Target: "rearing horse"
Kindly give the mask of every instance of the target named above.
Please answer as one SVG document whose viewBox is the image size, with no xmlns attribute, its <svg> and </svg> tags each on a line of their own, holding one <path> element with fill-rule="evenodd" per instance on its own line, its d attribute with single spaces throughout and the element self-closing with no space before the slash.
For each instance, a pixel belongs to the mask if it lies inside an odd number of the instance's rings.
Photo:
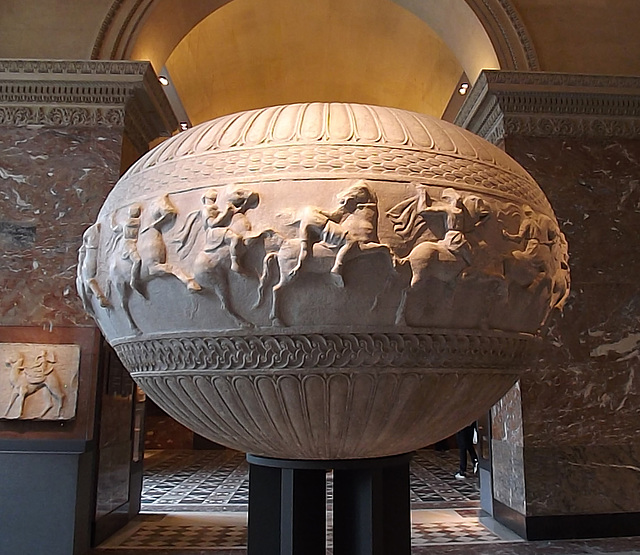
<svg viewBox="0 0 640 555">
<path fill-rule="evenodd" d="M 134 332 L 141 333 L 130 311 L 129 303 L 131 295 L 136 291 L 146 298 L 145 283 L 157 276 L 172 275 L 184 283 L 190 292 L 200 291 L 201 287 L 197 281 L 178 267 L 167 262 L 167 251 L 162 232 L 176 221 L 177 210 L 166 194 L 155 201 L 150 210 L 151 223 L 141 229 L 141 218 L 144 214 L 141 205 L 134 205 L 129 208 L 127 218 L 123 224 L 113 223 L 112 229 L 116 235 L 109 243 L 110 256 L 108 294 L 112 295 L 112 288 L 116 291 L 121 306 Z"/>
</svg>

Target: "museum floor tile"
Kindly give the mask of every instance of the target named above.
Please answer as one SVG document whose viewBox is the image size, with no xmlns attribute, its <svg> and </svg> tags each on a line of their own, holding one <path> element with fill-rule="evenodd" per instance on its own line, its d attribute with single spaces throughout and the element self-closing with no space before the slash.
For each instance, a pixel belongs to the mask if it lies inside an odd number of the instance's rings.
<svg viewBox="0 0 640 555">
<path fill-rule="evenodd" d="M 246 511 L 248 500 L 248 466 L 244 454 L 229 450 L 199 451 L 177 450 L 148 451 L 145 455 L 145 468 L 141 510 L 148 513 L 183 512 L 193 511 L 198 512 L 213 511 L 217 512 Z M 477 479 L 472 475 L 466 480 L 455 480 L 454 475 L 458 467 L 457 451 L 438 452 L 430 449 L 417 451 L 411 462 L 411 501 L 413 509 L 479 508 L 480 493 Z M 328 483 L 328 497 L 331 501 L 331 474 Z"/>
<path fill-rule="evenodd" d="M 127 526 L 93 551 L 92 555 L 241 555 L 246 554 L 248 485 L 248 467 L 243 454 L 228 450 L 212 451 L 185 451 L 167 450 L 148 452 L 145 457 L 145 471 L 141 514 Z M 485 515 L 479 508 L 479 492 L 477 479 L 456 480 L 457 453 L 425 450 L 416 453 L 411 463 L 412 555 L 576 555 L 581 554 L 640 555 L 640 538 L 625 538 L 583 541 L 527 542 Z M 328 477 L 327 553 L 331 553 L 331 473 Z"/>
</svg>

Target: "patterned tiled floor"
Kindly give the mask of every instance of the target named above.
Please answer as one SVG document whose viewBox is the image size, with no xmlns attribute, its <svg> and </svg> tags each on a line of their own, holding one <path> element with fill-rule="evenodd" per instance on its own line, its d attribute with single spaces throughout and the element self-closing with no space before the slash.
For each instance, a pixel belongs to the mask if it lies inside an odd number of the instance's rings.
<svg viewBox="0 0 640 555">
<path fill-rule="evenodd" d="M 167 450 L 148 453 L 145 459 L 145 470 L 142 501 L 143 512 L 161 512 L 214 511 L 219 512 L 246 511 L 248 502 L 248 467 L 244 454 L 228 450 L 210 451 L 189 451 Z M 479 491 L 477 478 L 471 476 L 466 480 L 455 480 L 454 475 L 458 463 L 456 451 L 438 452 L 431 450 L 421 450 L 416 453 L 411 464 L 411 496 L 412 508 L 474 508 L 479 506 Z M 331 500 L 331 478 L 328 484 L 328 496 Z"/>
<path fill-rule="evenodd" d="M 248 468 L 242 453 L 222 451 L 157 451 L 146 454 L 142 514 L 114 536 L 92 551 L 92 555 L 223 555 L 246 555 L 247 532 Z M 478 479 L 456 480 L 453 475 L 457 467 L 457 454 L 453 452 L 440 453 L 426 450 L 417 453 L 411 464 L 412 536 L 412 555 L 576 555 L 592 554 L 640 555 L 640 539 L 628 538 L 601 540 L 542 542 L 526 542 L 479 511 Z M 331 510 L 327 514 L 327 553 L 331 553 Z"/>
<path fill-rule="evenodd" d="M 169 549 L 173 550 L 194 549 L 204 549 L 211 550 L 244 548 L 247 540 L 246 513 L 193 513 L 174 513 L 167 515 L 146 515 L 103 544 L 101 549 Z M 495 531 L 485 526 L 477 516 L 463 515 L 452 509 L 436 510 L 428 510 L 412 511 L 412 546 L 479 544 L 493 544 L 509 541 L 522 541 L 507 530 Z M 327 533 L 327 545 L 331 548 L 332 536 L 329 517 Z"/>
<path fill-rule="evenodd" d="M 99 548 L 107 550 L 187 550 L 198 549 L 214 550 L 244 549 L 247 539 L 246 514 L 248 503 L 248 465 L 243 454 L 228 450 L 212 451 L 188 451 L 167 450 L 146 453 L 142 504 L 143 515 Z M 501 532 L 487 528 L 479 517 L 479 491 L 477 479 L 473 476 L 466 480 L 456 480 L 453 475 L 457 468 L 457 453 L 425 450 L 415 454 L 411 464 L 412 545 L 416 546 L 465 544 L 472 543 L 493 543 L 519 539 L 505 529 Z M 331 515 L 332 476 L 329 472 L 327 484 L 329 507 L 327 527 L 327 543 L 330 548 L 332 542 Z"/>
</svg>

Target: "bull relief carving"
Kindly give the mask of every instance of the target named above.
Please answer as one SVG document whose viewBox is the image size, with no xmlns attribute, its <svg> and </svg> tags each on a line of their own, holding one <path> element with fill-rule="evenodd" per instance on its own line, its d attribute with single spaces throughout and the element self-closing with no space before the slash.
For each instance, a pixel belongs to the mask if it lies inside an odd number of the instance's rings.
<svg viewBox="0 0 640 555">
<path fill-rule="evenodd" d="M 2 370 L 0 376 L 0 407 L 2 419 L 59 420 L 67 420 L 75 417 L 78 385 L 79 347 L 74 345 L 9 344 L 0 344 L 0 359 L 2 363 Z"/>
</svg>

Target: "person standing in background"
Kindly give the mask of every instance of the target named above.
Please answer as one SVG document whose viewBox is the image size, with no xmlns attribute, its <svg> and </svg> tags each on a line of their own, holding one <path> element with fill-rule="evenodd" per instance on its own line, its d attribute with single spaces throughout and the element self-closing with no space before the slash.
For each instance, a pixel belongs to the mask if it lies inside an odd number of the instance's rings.
<svg viewBox="0 0 640 555">
<path fill-rule="evenodd" d="M 475 421 L 456 433 L 456 438 L 459 449 L 459 471 L 455 475 L 455 479 L 464 479 L 468 476 L 466 474 L 467 464 L 467 453 L 470 455 L 472 464 L 473 473 L 476 474 L 478 467 L 478 457 L 474 447 L 474 433 L 477 433 L 476 423 Z"/>
</svg>

